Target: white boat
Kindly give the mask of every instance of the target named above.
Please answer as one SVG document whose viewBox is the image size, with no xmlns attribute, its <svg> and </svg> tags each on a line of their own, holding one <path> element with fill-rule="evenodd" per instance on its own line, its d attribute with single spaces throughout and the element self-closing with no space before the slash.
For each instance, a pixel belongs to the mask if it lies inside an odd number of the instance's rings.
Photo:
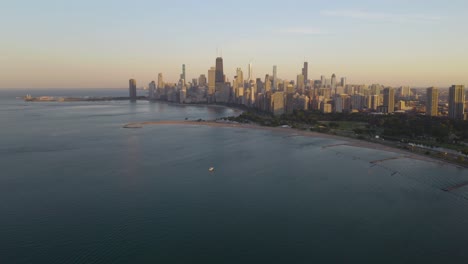
<svg viewBox="0 0 468 264">
<path fill-rule="evenodd" d="M 214 167 L 210 167 L 209 170 L 209 172 L 214 172 Z"/>
</svg>

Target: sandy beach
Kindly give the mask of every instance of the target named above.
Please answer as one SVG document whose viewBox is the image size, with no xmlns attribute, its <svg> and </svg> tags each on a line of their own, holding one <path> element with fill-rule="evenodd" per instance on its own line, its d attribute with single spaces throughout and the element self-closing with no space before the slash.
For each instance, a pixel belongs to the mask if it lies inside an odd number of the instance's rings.
<svg viewBox="0 0 468 264">
<path fill-rule="evenodd" d="M 450 165 L 457 166 L 459 165 L 442 160 L 415 153 L 401 149 L 388 146 L 372 142 L 339 136 L 328 134 L 309 131 L 303 131 L 290 128 L 278 127 L 267 127 L 254 124 L 245 124 L 229 122 L 203 121 L 149 121 L 145 122 L 139 122 L 129 123 L 123 126 L 125 128 L 142 128 L 151 125 L 187 125 L 196 126 L 225 127 L 248 129 L 266 130 L 292 135 L 297 135 L 306 137 L 325 138 L 339 140 L 344 142 L 336 145 L 324 146 L 322 148 L 327 148 L 344 145 L 362 148 L 373 149 L 396 153 L 401 155 L 400 158 L 408 158 L 431 162 L 435 162 L 441 165 Z"/>
</svg>

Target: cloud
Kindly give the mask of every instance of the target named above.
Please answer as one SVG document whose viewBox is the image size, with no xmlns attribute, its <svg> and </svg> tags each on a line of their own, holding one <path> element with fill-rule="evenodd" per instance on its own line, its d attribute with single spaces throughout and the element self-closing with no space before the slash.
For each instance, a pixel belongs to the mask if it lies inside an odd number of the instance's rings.
<svg viewBox="0 0 468 264">
<path fill-rule="evenodd" d="M 436 16 L 423 14 L 396 14 L 392 13 L 372 12 L 361 10 L 357 10 L 354 9 L 350 10 L 324 10 L 319 13 L 323 16 L 338 17 L 358 19 L 366 20 L 383 21 L 405 23 L 409 22 L 414 23 L 435 23 L 439 22 L 442 18 L 440 16 Z"/>
<path fill-rule="evenodd" d="M 326 32 L 320 29 L 316 28 L 284 28 L 286 29 L 282 29 L 281 32 L 286 33 L 304 35 L 317 35 L 326 34 Z"/>
</svg>

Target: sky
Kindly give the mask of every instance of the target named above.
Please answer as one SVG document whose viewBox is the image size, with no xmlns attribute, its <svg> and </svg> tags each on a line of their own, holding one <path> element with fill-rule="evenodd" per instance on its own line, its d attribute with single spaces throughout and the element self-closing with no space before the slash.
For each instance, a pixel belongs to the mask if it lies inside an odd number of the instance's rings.
<svg viewBox="0 0 468 264">
<path fill-rule="evenodd" d="M 304 60 L 309 61 L 309 79 L 319 79 L 321 75 L 347 78 L 348 83 L 359 84 L 379 83 L 392 86 L 409 85 L 413 87 L 447 87 L 453 84 L 468 84 L 468 0 L 385 0 L 337 1 L 291 0 L 285 1 L 265 0 L 169 0 L 126 1 L 116 0 L 82 0 L 78 1 L 60 0 L 0 0 L 0 88 L 128 88 L 128 79 L 135 78 L 138 86 L 146 86 L 162 72 L 166 82 L 177 82 L 182 69 L 182 64 L 186 64 L 188 79 L 196 78 L 215 65 L 215 56 L 223 54 L 225 75 L 231 80 L 239 66 L 246 76 L 248 62 L 252 62 L 254 76 L 264 78 L 266 74 L 271 74 L 273 65 L 277 65 L 279 78 L 293 80 L 301 71 Z"/>
</svg>

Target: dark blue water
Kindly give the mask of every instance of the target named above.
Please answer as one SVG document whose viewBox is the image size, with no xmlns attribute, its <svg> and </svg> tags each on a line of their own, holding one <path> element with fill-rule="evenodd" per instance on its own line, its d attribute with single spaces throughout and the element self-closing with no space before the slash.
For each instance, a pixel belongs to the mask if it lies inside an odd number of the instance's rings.
<svg viewBox="0 0 468 264">
<path fill-rule="evenodd" d="M 435 163 L 406 159 L 389 160 L 374 166 L 369 161 L 399 156 L 395 153 L 347 146 L 322 148 L 346 141 L 296 136 L 290 134 L 258 130 L 171 125 L 148 126 L 142 129 L 125 129 L 121 127 L 128 122 L 158 120 L 210 119 L 239 114 L 235 110 L 219 107 L 173 105 L 164 103 L 130 102 L 27 103 L 15 98 L 29 92 L 34 95 L 95 96 L 103 95 L 126 96 L 127 90 L 17 91 L 0 90 L 0 263 L 331 263 L 465 263 L 468 257 L 468 189 L 464 188 L 448 193 L 440 190 L 468 180 L 468 171 Z M 209 166 L 217 168 L 215 173 L 208 173 Z"/>
</svg>

